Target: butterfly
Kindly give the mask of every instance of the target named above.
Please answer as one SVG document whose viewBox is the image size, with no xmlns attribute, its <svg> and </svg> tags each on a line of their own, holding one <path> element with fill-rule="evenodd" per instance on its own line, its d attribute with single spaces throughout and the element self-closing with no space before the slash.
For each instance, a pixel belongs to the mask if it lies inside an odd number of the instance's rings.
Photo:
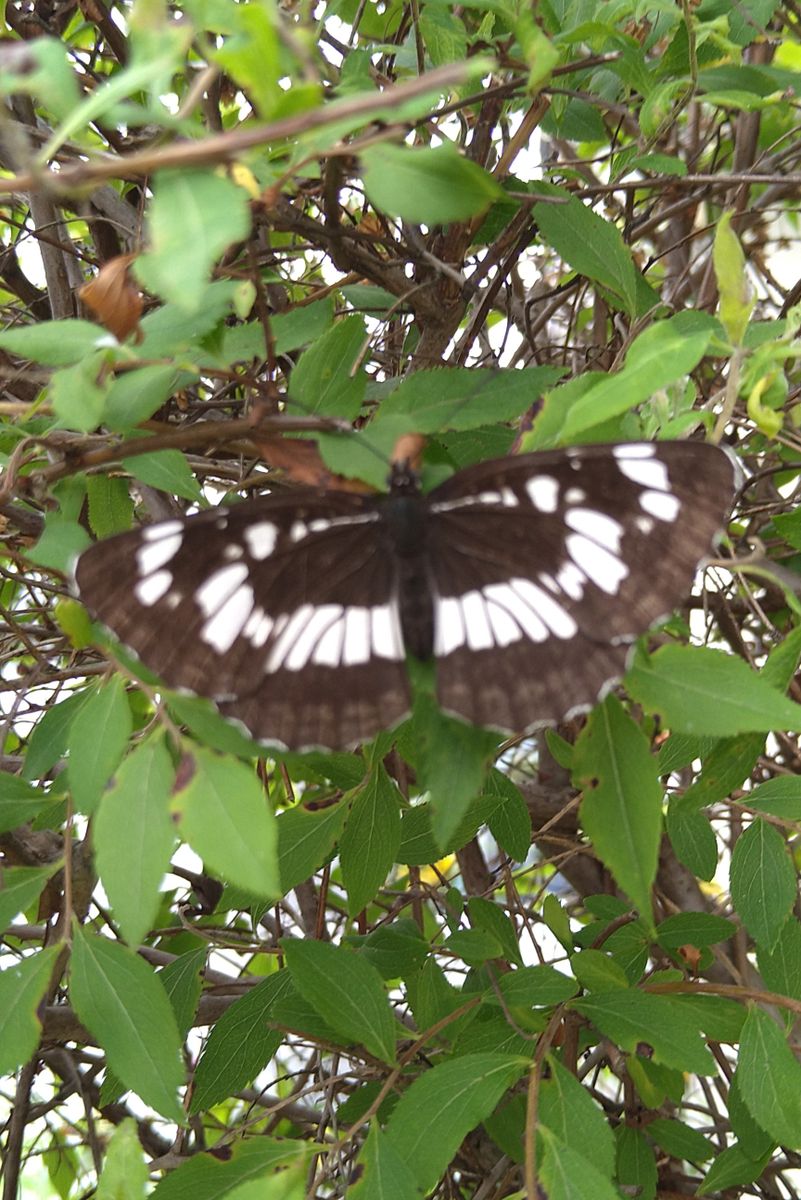
<svg viewBox="0 0 801 1200">
<path fill-rule="evenodd" d="M 436 661 L 436 695 L 441 709 L 474 724 L 515 732 L 553 721 L 595 702 L 603 686 L 623 674 L 630 642 L 684 599 L 694 572 L 727 517 L 735 486 L 735 467 L 726 451 L 697 441 L 584 446 L 513 456 L 466 467 L 425 495 L 408 463 L 394 464 L 386 496 L 304 488 L 282 491 L 133 530 L 96 543 L 81 555 L 75 569 L 76 590 L 88 609 L 168 685 L 214 699 L 222 715 L 240 721 L 255 740 L 291 748 L 350 747 L 401 721 L 411 706 L 406 657 Z"/>
</svg>

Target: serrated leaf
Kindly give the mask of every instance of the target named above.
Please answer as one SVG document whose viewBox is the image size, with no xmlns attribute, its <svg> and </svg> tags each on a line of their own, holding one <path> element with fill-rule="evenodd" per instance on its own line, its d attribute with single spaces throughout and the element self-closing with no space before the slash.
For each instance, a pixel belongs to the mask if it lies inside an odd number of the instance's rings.
<svg viewBox="0 0 801 1200">
<path fill-rule="evenodd" d="M 663 791 L 647 738 L 626 713 L 618 700 L 611 695 L 593 710 L 576 744 L 573 768 L 574 782 L 584 790 L 580 813 L 582 823 L 597 852 L 620 886 L 631 898 L 645 922 L 651 922 L 651 889 L 656 873 L 662 818 Z"/>
<path fill-rule="evenodd" d="M 248 1085 L 268 1063 L 282 1042 L 284 1034 L 269 1027 L 268 1020 L 273 1008 L 287 992 L 290 986 L 290 976 L 286 970 L 269 977 L 234 1002 L 219 1019 L 212 1029 L 195 1071 L 190 1113 L 197 1113 L 213 1106 Z"/>
<path fill-rule="evenodd" d="M 331 805 L 318 811 L 308 811 L 299 806 L 283 813 L 277 818 L 278 860 L 282 894 L 308 879 L 316 871 L 322 867 L 334 848 L 343 830 L 347 814 L 347 806 L 343 803 Z"/>
<path fill-rule="evenodd" d="M 136 260 L 133 270 L 145 287 L 168 300 L 187 313 L 196 312 L 203 301 L 203 286 L 207 281 L 214 262 L 228 245 L 245 237 L 250 226 L 248 197 L 245 191 L 223 176 L 208 170 L 182 168 L 158 172 L 152 180 L 153 198 L 148 208 L 150 249 Z"/>
<path fill-rule="evenodd" d="M 24 867 L 5 867 L 0 870 L 0 932 L 5 931 L 17 914 L 26 910 L 41 893 L 48 880 L 61 866 L 61 861 L 56 861 L 42 868 Z"/>
<path fill-rule="evenodd" d="M 636 659 L 626 678 L 626 688 L 649 712 L 658 713 L 670 728 L 692 734 L 726 737 L 749 731 L 794 730 L 801 729 L 801 706 L 789 700 L 752 670 L 739 658 L 708 648 L 667 645 L 647 658 L 641 656 Z"/>
<path fill-rule="evenodd" d="M 414 223 L 441 224 L 463 220 L 483 211 L 494 201 L 504 198 L 504 192 L 493 178 L 475 163 L 464 157 L 448 142 L 433 148 L 414 149 L 381 142 L 362 151 L 363 177 L 366 192 L 372 203 L 380 210 Z"/>
<path fill-rule="evenodd" d="M 541 1083 L 538 1117 L 542 1125 L 561 1141 L 571 1145 L 605 1177 L 612 1178 L 615 1161 L 615 1149 L 611 1130 L 602 1110 L 586 1088 L 553 1056 L 549 1056 L 550 1078 Z"/>
<path fill-rule="evenodd" d="M 107 1143 L 104 1163 L 95 1194 L 97 1200 L 144 1200 L 147 1193 L 148 1170 L 134 1120 L 128 1116 L 117 1126 Z"/>
<path fill-rule="evenodd" d="M 655 1061 L 679 1070 L 701 1074 L 713 1074 L 715 1069 L 714 1061 L 702 1038 L 698 1024 L 690 1010 L 684 1010 L 666 998 L 631 989 L 625 991 L 617 989 L 606 994 L 600 993 L 572 1002 L 574 1006 L 623 1049 L 634 1052 L 642 1041 L 651 1045 Z"/>
<path fill-rule="evenodd" d="M 303 1144 L 283 1138 L 273 1138 L 263 1135 L 249 1140 L 234 1142 L 224 1156 L 203 1152 L 191 1156 L 162 1178 L 151 1193 L 154 1200 L 222 1200 L 252 1181 L 259 1181 L 260 1195 L 265 1196 L 266 1180 L 275 1172 L 283 1172 L 284 1168 L 305 1158 L 309 1152 Z M 274 1199 L 279 1200 L 280 1193 Z"/>
<path fill-rule="evenodd" d="M 554 1137 L 550 1130 L 543 1128 L 542 1133 L 544 1143 L 540 1174 L 550 1200 L 619 1200 L 620 1194 L 607 1177 L 573 1147 Z"/>
<path fill-rule="evenodd" d="M 59 367 L 78 363 L 90 357 L 97 348 L 115 346 L 117 340 L 102 327 L 83 320 L 66 319 L 55 321 L 45 321 L 22 328 L 7 329 L 0 332 L 0 348 L 20 356 L 45 365 Z"/>
<path fill-rule="evenodd" d="M 784 839 L 773 826 L 759 818 L 737 839 L 731 859 L 730 880 L 732 903 L 757 944 L 769 951 L 775 945 L 796 898 L 796 876 Z"/>
<path fill-rule="evenodd" d="M 364 369 L 356 364 L 364 343 L 365 331 L 363 319 L 355 314 L 340 320 L 304 351 L 290 377 L 289 396 L 306 415 L 322 415 L 352 420 L 357 417 L 363 402 L 367 379 Z"/>
<path fill-rule="evenodd" d="M 344 884 L 348 894 L 348 911 L 352 916 L 361 911 L 373 898 L 392 868 L 400 841 L 400 794 L 380 763 L 353 799 L 340 844 L 340 858 Z"/>
<path fill-rule="evenodd" d="M 172 798 L 171 809 L 177 820 L 180 833 L 206 862 L 226 880 L 257 896 L 273 899 L 281 894 L 278 872 L 277 838 L 276 823 L 263 787 L 254 770 L 236 759 L 219 755 L 200 746 L 191 751 L 193 773 L 188 783 Z"/>
<path fill-rule="evenodd" d="M 778 1142 L 791 1149 L 801 1148 L 801 1067 L 789 1047 L 781 1029 L 767 1013 L 756 1007 L 752 1007 L 742 1031 L 736 1078 L 740 1093 L 753 1119 Z"/>
<path fill-rule="evenodd" d="M 283 940 L 283 945 L 290 974 L 299 991 L 333 1029 L 355 1044 L 364 1045 L 371 1054 L 388 1063 L 394 1062 L 396 1033 L 394 1017 L 379 973 L 360 956 L 347 949 L 318 941 Z"/>
<path fill-rule="evenodd" d="M 377 1122 L 372 1122 L 368 1136 L 359 1156 L 359 1164 L 364 1171 L 356 1184 L 347 1190 L 351 1200 L 394 1200 L 419 1200 L 422 1194 L 413 1172 L 394 1147 L 390 1138 L 383 1133 Z"/>
<path fill-rule="evenodd" d="M 47 794 L 19 777 L 0 771 L 0 833 L 17 827 L 32 819 L 52 801 Z"/>
<path fill-rule="evenodd" d="M 176 1096 L 177 1087 L 183 1082 L 183 1067 L 180 1056 L 180 1041 L 174 1015 L 163 988 L 153 971 L 137 954 L 118 943 L 88 933 L 75 926 L 70 972 L 72 1001 L 78 1016 L 105 1049 L 110 1069 L 147 1104 L 170 1120 L 183 1124 L 184 1114 Z"/>
<path fill-rule="evenodd" d="M 486 1054 L 468 1054 L 423 1072 L 402 1095 L 387 1125 L 386 1135 L 403 1160 L 410 1165 L 420 1185 L 426 1192 L 434 1186 L 466 1135 L 486 1116 L 492 1112 L 503 1094 L 527 1070 L 528 1062 L 522 1058 L 490 1053 Z"/>
<path fill-rule="evenodd" d="M 172 495 L 179 496 L 195 503 L 202 502 L 203 498 L 199 485 L 191 471 L 183 454 L 177 450 L 164 449 L 130 456 L 122 460 L 122 464 L 132 477 L 147 485 Z"/>
<path fill-rule="evenodd" d="M 0 1072 L 6 1076 L 28 1061 L 35 1050 L 41 1035 L 40 1004 L 47 990 L 59 951 L 59 946 L 52 946 L 25 957 L 16 964 L 0 972 Z"/>
<path fill-rule="evenodd" d="M 167 866 L 175 840 L 175 832 L 169 810 L 170 792 L 175 774 L 172 761 L 162 736 L 148 738 L 133 750 L 117 771 L 112 786 L 101 798 L 94 825 L 94 842 L 97 868 L 123 936 L 135 948 L 152 925 L 160 903 L 159 886 Z"/>
<path fill-rule="evenodd" d="M 132 718 L 124 681 L 117 677 L 93 691 L 74 717 L 68 736 L 69 766 L 69 780 L 77 810 L 89 816 L 93 813 L 110 778 L 120 762 L 132 731 Z"/>
</svg>

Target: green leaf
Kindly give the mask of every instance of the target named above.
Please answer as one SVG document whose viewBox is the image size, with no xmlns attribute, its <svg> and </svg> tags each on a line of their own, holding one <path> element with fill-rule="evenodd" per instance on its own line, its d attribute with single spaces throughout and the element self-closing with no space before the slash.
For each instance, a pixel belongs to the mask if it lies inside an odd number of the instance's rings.
<svg viewBox="0 0 801 1200">
<path fill-rule="evenodd" d="M 29 559 L 38 564 L 61 572 L 66 575 L 70 575 L 76 558 L 87 548 L 91 540 L 86 530 L 75 521 L 66 519 L 57 511 L 46 513 L 44 530 L 35 547 L 26 554 Z"/>
<path fill-rule="evenodd" d="M 576 981 L 546 963 L 534 966 L 526 967 L 501 975 L 498 980 L 498 988 L 508 1006 L 539 1007 L 550 1007 L 563 1002 L 574 996 L 578 991 Z"/>
<path fill-rule="evenodd" d="M 759 818 L 737 839 L 731 859 L 730 884 L 732 902 L 754 940 L 768 951 L 774 947 L 796 898 L 796 874 L 785 842 L 778 830 Z"/>
<path fill-rule="evenodd" d="M 0 932 L 5 931 L 10 926 L 13 919 L 17 914 L 26 910 L 41 893 L 48 880 L 62 864 L 60 860 L 41 868 L 25 867 L 4 867 L 0 873 Z"/>
<path fill-rule="evenodd" d="M 755 298 L 747 280 L 745 259 L 739 239 L 731 228 L 732 212 L 727 210 L 719 219 L 714 238 L 713 261 L 719 296 L 719 315 L 726 332 L 734 345 L 741 345 L 755 302 Z"/>
<path fill-rule="evenodd" d="M 499 846 L 515 861 L 522 862 L 527 858 L 531 845 L 531 817 L 525 801 L 519 789 L 508 777 L 498 770 L 491 767 L 484 786 L 486 794 L 500 797 L 502 801 L 488 818 L 488 825 Z"/>
<path fill-rule="evenodd" d="M 66 751 L 70 727 L 78 711 L 95 692 L 85 688 L 68 696 L 59 703 L 48 708 L 38 721 L 30 736 L 23 772 L 25 779 L 32 780 L 39 779 L 51 769 Z M 5 799 L 4 780 L 10 778 L 0 773 L 0 815 L 3 811 L 3 803 Z M 21 824 L 28 817 L 24 817 L 14 824 Z M 0 828 L 14 828 L 11 824 Z"/>
<path fill-rule="evenodd" d="M 114 432 L 127 431 L 153 416 L 167 401 L 181 385 L 179 379 L 185 387 L 194 377 L 187 371 L 178 372 L 173 365 L 154 364 L 145 366 L 117 375 L 112 382 L 106 397 L 103 416 L 105 425 Z"/>
<path fill-rule="evenodd" d="M 719 1195 L 729 1189 L 735 1188 L 739 1194 L 743 1194 L 741 1188 L 760 1179 L 773 1154 L 773 1147 L 764 1152 L 759 1158 L 753 1159 L 739 1143 L 735 1143 L 721 1152 L 716 1158 L 697 1190 L 698 1195 L 714 1194 Z"/>
<path fill-rule="evenodd" d="M 492 935 L 503 949 L 504 958 L 522 967 L 522 959 L 518 942 L 518 935 L 511 917 L 497 904 L 481 896 L 473 896 L 468 899 L 467 910 L 473 929 L 482 930 Z"/>
<path fill-rule="evenodd" d="M 624 1050 L 635 1052 L 642 1041 L 651 1045 L 655 1061 L 682 1071 L 708 1075 L 715 1072 L 714 1060 L 704 1042 L 693 1014 L 672 1000 L 633 989 L 625 991 L 618 989 L 607 993 L 594 994 L 571 1004 Z"/>
<path fill-rule="evenodd" d="M 202 747 L 194 747 L 186 757 L 194 769 L 190 781 L 173 797 L 171 809 L 176 818 L 181 835 L 204 860 L 226 880 L 257 896 L 274 899 L 281 894 L 278 872 L 276 823 L 263 786 L 253 769 L 233 758 L 219 755 Z"/>
<path fill-rule="evenodd" d="M 351 915 L 359 913 L 373 898 L 392 868 L 400 841 L 400 793 L 380 763 L 353 798 L 350 813 L 340 842 L 340 857 L 344 884 L 348 894 L 348 910 Z"/>
<path fill-rule="evenodd" d="M 677 859 L 703 880 L 711 880 L 716 872 L 718 861 L 717 841 L 708 817 L 705 813 L 686 809 L 673 801 L 668 807 L 666 817 L 666 830 Z"/>
<path fill-rule="evenodd" d="M 432 832 L 441 851 L 447 846 L 466 815 L 470 804 L 482 789 L 489 761 L 494 755 L 499 739 L 497 734 L 466 725 L 444 715 L 429 696 L 420 695 L 415 704 L 413 721 L 416 732 L 417 768 L 421 789 L 430 793 Z"/>
<path fill-rule="evenodd" d="M 784 923 L 773 946 L 769 948 L 763 945 L 757 946 L 757 959 L 760 972 L 767 986 L 770 990 L 797 1000 L 801 1001 L 801 924 L 794 916 Z"/>
<path fill-rule="evenodd" d="M 330 416 L 352 421 L 358 416 L 364 399 L 367 378 L 363 368 L 357 364 L 364 345 L 365 331 L 364 321 L 360 316 L 352 315 L 340 320 L 303 352 L 290 377 L 289 398 L 306 415 Z"/>
<path fill-rule="evenodd" d="M 663 792 L 648 740 L 615 697 L 611 695 L 593 710 L 576 744 L 573 771 L 573 780 L 584 792 L 581 807 L 581 821 L 597 852 L 620 886 L 629 895 L 645 922 L 651 922 L 651 889 L 656 873 L 661 828 Z"/>
<path fill-rule="evenodd" d="M 71 964 L 71 998 L 78 1016 L 106 1051 L 109 1067 L 125 1086 L 135 1091 L 144 1102 L 170 1120 L 183 1124 L 184 1113 L 176 1097 L 176 1090 L 183 1080 L 183 1067 L 180 1056 L 180 1040 L 173 1012 L 162 986 L 152 969 L 135 953 L 120 944 L 84 931 L 75 925 Z"/>
<path fill-rule="evenodd" d="M 772 1017 L 757 1007 L 752 1007 L 743 1028 L 736 1077 L 740 1093 L 753 1119 L 778 1142 L 790 1149 L 801 1148 L 801 1066 L 788 1046 L 785 1036 Z"/>
<path fill-rule="evenodd" d="M 688 327 L 685 313 L 653 323 L 636 338 L 628 350 L 622 369 L 616 373 L 598 376 L 594 383 L 566 409 L 558 436 L 560 444 L 572 444 L 582 434 L 605 421 L 629 411 L 653 396 L 654 392 L 682 378 L 695 368 L 703 356 L 710 341 L 711 330 L 705 326 L 696 330 Z M 559 403 L 560 388 L 553 393 L 553 403 Z"/>
<path fill-rule="evenodd" d="M 363 1171 L 357 1183 L 347 1189 L 352 1200 L 419 1200 L 422 1194 L 415 1179 L 414 1173 L 395 1148 L 390 1138 L 382 1132 L 378 1123 L 374 1121 L 370 1126 L 368 1136 L 359 1155 L 359 1164 Z"/>
<path fill-rule="evenodd" d="M 230 18 L 232 27 L 229 35 L 221 46 L 211 50 L 210 56 L 242 88 L 253 102 L 262 121 L 268 119 L 286 94 L 278 83 L 282 74 L 279 41 L 275 27 L 278 13 L 273 8 L 256 5 L 248 5 L 232 9 Z"/>
<path fill-rule="evenodd" d="M 442 224 L 464 220 L 485 210 L 493 201 L 503 199 L 505 194 L 499 185 L 478 165 L 460 154 L 450 142 L 437 147 L 416 149 L 391 145 L 384 142 L 364 149 L 361 154 L 365 190 L 371 202 L 380 210 L 413 223 Z"/>
<path fill-rule="evenodd" d="M 612 1178 L 615 1161 L 615 1147 L 610 1127 L 601 1108 L 574 1076 L 552 1054 L 548 1060 L 550 1068 L 550 1078 L 541 1082 L 538 1115 L 539 1123 L 562 1142 L 573 1146 L 581 1156 L 605 1177 Z"/>
<path fill-rule="evenodd" d="M 60 948 L 52 946 L 32 954 L 0 972 L 0 1073 L 8 1075 L 29 1060 L 37 1047 L 41 1035 L 40 1004 L 47 991 Z"/>
<path fill-rule="evenodd" d="M 257 1181 L 261 1190 L 257 1194 L 268 1200 L 280 1200 L 282 1193 L 273 1194 L 268 1192 L 266 1179 L 278 1172 L 285 1176 L 285 1167 L 305 1158 L 308 1152 L 303 1144 L 286 1138 L 273 1138 L 263 1135 L 246 1140 L 234 1142 L 226 1148 L 224 1155 L 205 1152 L 197 1153 L 182 1162 L 180 1166 L 163 1177 L 152 1192 L 153 1200 L 223 1200 L 253 1181 Z M 285 1199 L 294 1200 L 294 1195 Z"/>
<path fill-rule="evenodd" d="M 122 460 L 122 464 L 132 477 L 147 485 L 170 494 L 181 497 L 196 503 L 204 500 L 197 481 L 191 471 L 183 454 L 177 450 L 164 449 L 130 456 Z"/>
<path fill-rule="evenodd" d="M 24 358 L 50 366 L 60 367 L 79 363 L 91 357 L 96 350 L 117 345 L 116 338 L 102 327 L 83 320 L 66 319 L 55 321 L 46 321 L 21 328 L 2 330 L 0 334 L 0 348 Z"/>
<path fill-rule="evenodd" d="M 132 731 L 132 718 L 124 680 L 118 676 L 93 691 L 74 717 L 68 736 L 69 768 L 69 779 L 77 811 L 89 815 L 93 813 L 112 774 L 120 763 Z"/>
<path fill-rule="evenodd" d="M 423 1072 L 402 1095 L 386 1127 L 387 1136 L 400 1156 L 412 1169 L 421 1188 L 427 1192 L 433 1188 L 467 1134 L 492 1112 L 507 1089 L 512 1086 L 528 1067 L 527 1059 L 499 1054 L 466 1054 Z"/>
<path fill-rule="evenodd" d="M 120 478 L 103 475 L 89 475 L 86 479 L 89 522 L 93 533 L 100 539 L 131 528 L 134 507 L 126 481 Z"/>
<path fill-rule="evenodd" d="M 627 691 L 650 712 L 658 713 L 671 729 L 689 733 L 725 737 L 748 731 L 801 730 L 801 707 L 786 698 L 739 659 L 720 651 L 707 648 L 667 645 L 648 657 L 641 656 L 636 659 L 626 678 Z"/>
<path fill-rule="evenodd" d="M 353 951 L 327 943 L 311 940 L 302 941 L 285 939 L 281 942 L 286 955 L 287 965 L 298 990 L 332 1028 L 353 1043 L 365 1046 L 369 1052 L 384 1062 L 394 1063 L 396 1034 L 395 1022 L 379 972 Z"/>
<path fill-rule="evenodd" d="M 169 810 L 169 800 L 175 772 L 170 754 L 161 735 L 156 735 L 139 744 L 124 761 L 118 770 L 111 788 L 103 795 L 95 818 L 94 839 L 97 869 L 123 936 L 134 948 L 142 940 L 154 921 L 160 902 L 159 886 L 166 870 L 175 841 L 175 833 Z"/>
<path fill-rule="evenodd" d="M 203 287 L 217 258 L 231 243 L 243 239 L 251 226 L 247 193 L 224 176 L 205 170 L 183 168 L 158 172 L 152 180 L 153 198 L 149 208 L 150 249 L 136 260 L 133 271 L 144 286 L 188 313 L 197 312 L 203 301 Z"/>
<path fill-rule="evenodd" d="M 794 821 L 801 821 L 801 778 L 794 775 L 778 776 L 753 788 L 742 800 L 750 807 L 785 820 Z"/>
<path fill-rule="evenodd" d="M 620 1194 L 605 1175 L 576 1149 L 556 1138 L 547 1128 L 541 1130 L 543 1141 L 543 1152 L 539 1172 L 549 1200 L 619 1200 Z"/>
<path fill-rule="evenodd" d="M 95 352 L 74 365 L 60 369 L 52 375 L 48 390 L 48 395 L 59 424 L 65 428 L 87 433 L 95 429 L 102 421 L 109 382 L 104 376 L 104 369 L 109 359 L 109 351 L 104 349 Z"/>
<path fill-rule="evenodd" d="M 278 858 L 282 894 L 308 879 L 314 872 L 321 868 L 333 851 L 342 832 L 347 815 L 347 804 L 340 803 L 331 805 L 317 811 L 309 811 L 299 806 L 283 813 L 277 818 Z"/>
<path fill-rule="evenodd" d="M 705 1136 L 696 1129 L 679 1120 L 666 1118 L 658 1118 L 648 1123 L 647 1130 L 648 1134 L 665 1153 L 688 1162 L 699 1163 L 707 1161 L 714 1156 L 715 1150 Z"/>
<path fill-rule="evenodd" d="M 532 209 L 532 215 L 542 236 L 574 270 L 608 289 L 623 310 L 630 315 L 642 315 L 643 307 L 639 299 L 637 283 L 638 272 L 629 249 L 616 226 L 601 217 L 580 201 L 562 189 L 550 186 L 547 191 L 555 198 L 553 203 L 539 202 Z M 650 307 L 657 301 L 655 292 Z"/>
<path fill-rule="evenodd" d="M 184 1038 L 192 1027 L 202 989 L 201 972 L 205 969 L 207 953 L 205 947 L 188 951 L 179 956 L 160 970 L 159 977 L 174 1011 L 180 1035 Z"/>
<path fill-rule="evenodd" d="M 616 1131 L 617 1155 L 616 1181 L 624 1194 L 630 1192 L 645 1200 L 653 1200 L 656 1194 L 657 1184 L 657 1169 L 653 1151 L 641 1130 L 625 1125 L 620 1125 Z"/>
<path fill-rule="evenodd" d="M 688 912 L 675 914 L 667 918 L 657 926 L 656 935 L 660 945 L 669 950 L 674 951 L 687 944 L 702 948 L 713 945 L 731 938 L 736 931 L 736 925 L 731 921 L 708 913 Z"/>
<path fill-rule="evenodd" d="M 274 340 L 276 354 L 285 353 L 307 345 L 319 339 L 333 324 L 335 308 L 332 296 L 303 306 L 270 315 L 270 327 Z M 263 329 L 259 323 L 260 332 L 263 341 Z"/>
<path fill-rule="evenodd" d="M 187 726 L 200 742 L 209 748 L 249 760 L 260 755 L 260 747 L 234 724 L 222 717 L 211 701 L 201 697 L 172 693 L 167 698 L 168 709 L 180 724 Z"/>
<path fill-rule="evenodd" d="M 95 1194 L 96 1200 L 146 1200 L 149 1174 L 134 1119 L 127 1117 L 114 1130 L 105 1147 L 105 1159 Z"/>
<path fill-rule="evenodd" d="M 291 979 L 287 971 L 281 971 L 267 978 L 235 1001 L 214 1024 L 196 1068 L 190 1112 L 197 1113 L 214 1106 L 245 1087 L 265 1068 L 281 1044 L 284 1034 L 269 1027 L 269 1021 L 273 1008 L 288 991 Z"/>
<path fill-rule="evenodd" d="M 43 791 L 17 777 L 0 771 L 0 832 L 14 829 L 32 819 L 47 805 L 51 802 L 51 798 Z"/>
</svg>

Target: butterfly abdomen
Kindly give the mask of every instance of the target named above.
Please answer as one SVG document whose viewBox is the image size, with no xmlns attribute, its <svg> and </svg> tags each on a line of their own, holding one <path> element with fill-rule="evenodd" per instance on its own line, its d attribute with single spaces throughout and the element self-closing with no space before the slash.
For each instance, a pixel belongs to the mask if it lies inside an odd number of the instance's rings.
<svg viewBox="0 0 801 1200">
<path fill-rule="evenodd" d="M 382 520 L 391 549 L 396 578 L 394 582 L 401 628 L 406 651 L 422 661 L 428 659 L 433 655 L 434 635 L 434 605 L 427 539 L 426 504 L 420 494 L 390 494 L 382 507 Z"/>
</svg>

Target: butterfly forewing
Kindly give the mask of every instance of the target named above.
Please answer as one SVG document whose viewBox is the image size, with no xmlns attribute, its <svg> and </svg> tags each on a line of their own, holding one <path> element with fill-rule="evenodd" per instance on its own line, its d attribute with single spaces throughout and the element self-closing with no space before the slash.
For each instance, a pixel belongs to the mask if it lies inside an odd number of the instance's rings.
<svg viewBox="0 0 801 1200">
<path fill-rule="evenodd" d="M 724 452 L 702 443 L 664 443 L 584 447 L 507 459 L 466 469 L 431 494 L 432 561 L 437 598 L 436 639 L 438 698 L 444 708 L 476 723 L 518 729 L 556 718 L 593 701 L 605 683 L 623 673 L 630 641 L 685 598 L 697 563 L 707 553 L 730 505 L 734 478 L 732 462 Z"/>
<path fill-rule="evenodd" d="M 585 447 L 502 459 L 461 470 L 425 498 L 407 469 L 395 471 L 388 498 L 303 490 L 275 494 L 121 535 L 92 547 L 79 560 L 75 577 L 80 594 L 92 612 L 170 685 L 212 697 L 226 716 L 240 719 L 256 739 L 295 747 L 352 745 L 397 722 L 410 708 L 405 652 L 436 657 L 438 698 L 445 709 L 475 723 L 519 731 L 594 702 L 602 685 L 623 672 L 629 642 L 686 597 L 694 569 L 725 519 L 733 489 L 733 468 L 726 454 L 702 443 L 664 443 Z"/>
<path fill-rule="evenodd" d="M 375 502 L 356 495 L 303 490 L 273 495 L 144 528 L 95 545 L 79 558 L 75 584 L 90 610 L 171 687 L 187 689 L 215 700 L 223 714 L 241 720 L 255 738 L 292 745 L 346 745 L 398 720 L 409 708 L 409 691 L 393 593 L 392 561 L 381 529 Z"/>
</svg>

